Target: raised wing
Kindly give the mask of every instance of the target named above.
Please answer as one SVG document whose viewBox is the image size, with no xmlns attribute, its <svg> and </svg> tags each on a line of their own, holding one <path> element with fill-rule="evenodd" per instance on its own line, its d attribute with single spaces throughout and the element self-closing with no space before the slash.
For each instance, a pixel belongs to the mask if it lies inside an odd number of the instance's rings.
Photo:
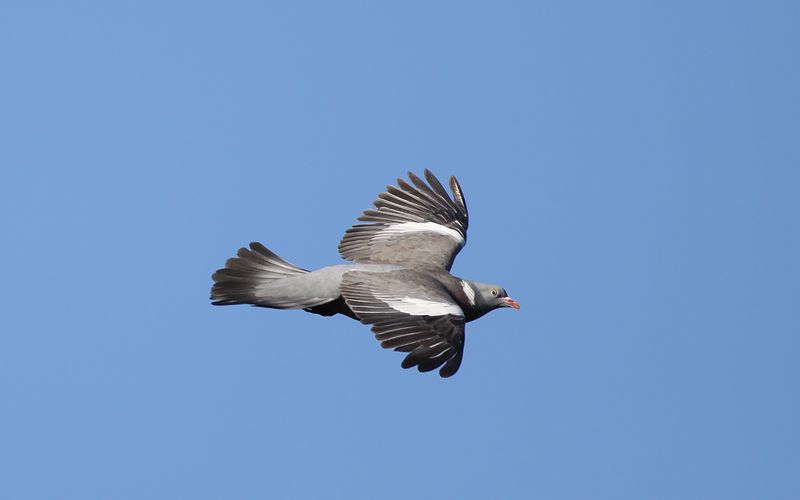
<svg viewBox="0 0 800 500">
<path fill-rule="evenodd" d="M 381 273 L 350 271 L 343 276 L 341 292 L 348 306 L 363 323 L 372 325 L 372 330 L 382 347 L 408 353 L 401 365 L 404 369 L 416 366 L 420 372 L 426 372 L 441 367 L 439 374 L 443 377 L 449 377 L 456 373 L 461 363 L 464 345 L 464 313 L 448 294 L 435 281 L 420 273 L 404 270 Z"/>
<path fill-rule="evenodd" d="M 450 177 L 450 185 L 453 196 L 452 200 L 438 179 L 429 171 L 424 171 L 428 184 L 412 173 L 408 174 L 413 186 L 401 179 L 397 180 L 398 187 L 390 186 L 373 203 L 377 210 L 368 210 L 357 219 L 370 224 L 357 224 L 347 230 L 339 245 L 340 254 L 345 259 L 363 263 L 388 263 L 414 267 L 437 267 L 449 270 L 456 255 L 465 244 L 468 224 L 468 213 L 462 190 L 455 177 Z"/>
</svg>

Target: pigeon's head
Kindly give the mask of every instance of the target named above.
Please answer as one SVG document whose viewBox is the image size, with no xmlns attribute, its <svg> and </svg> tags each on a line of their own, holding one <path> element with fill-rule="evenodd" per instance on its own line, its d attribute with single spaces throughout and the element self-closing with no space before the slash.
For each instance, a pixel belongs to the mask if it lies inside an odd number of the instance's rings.
<svg viewBox="0 0 800 500">
<path fill-rule="evenodd" d="M 501 286 L 470 281 L 469 285 L 475 292 L 475 308 L 479 310 L 479 314 L 482 315 L 497 308 L 508 307 L 519 309 L 520 307 L 519 303 L 509 297 L 505 289 Z"/>
</svg>

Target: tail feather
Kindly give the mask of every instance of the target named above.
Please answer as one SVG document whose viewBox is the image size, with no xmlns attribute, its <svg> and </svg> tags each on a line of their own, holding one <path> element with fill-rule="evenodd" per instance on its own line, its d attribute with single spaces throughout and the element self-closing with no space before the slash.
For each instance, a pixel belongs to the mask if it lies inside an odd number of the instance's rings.
<svg viewBox="0 0 800 500">
<path fill-rule="evenodd" d="M 236 257 L 227 260 L 226 267 L 215 272 L 212 276 L 214 283 L 211 292 L 211 298 L 214 305 L 249 304 L 271 307 L 287 307 L 289 301 L 276 297 L 271 300 L 267 300 L 258 293 L 258 288 L 277 280 L 293 276 L 304 274 L 309 272 L 282 259 L 259 242 L 252 242 L 249 248 L 240 248 Z"/>
</svg>

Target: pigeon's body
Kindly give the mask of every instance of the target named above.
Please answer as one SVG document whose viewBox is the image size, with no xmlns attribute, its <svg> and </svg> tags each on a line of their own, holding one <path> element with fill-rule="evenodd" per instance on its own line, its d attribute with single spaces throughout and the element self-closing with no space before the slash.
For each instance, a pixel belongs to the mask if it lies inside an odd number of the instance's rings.
<svg viewBox="0 0 800 500">
<path fill-rule="evenodd" d="M 452 201 L 435 176 L 425 171 L 429 186 L 412 174 L 408 174 L 416 188 L 398 179 L 399 189 L 391 185 L 375 202 L 376 210 L 368 210 L 360 219 L 372 223 L 355 226 L 347 231 L 339 247 L 341 255 L 355 263 L 330 266 L 311 272 L 288 263 L 259 243 L 252 243 L 215 274 L 211 297 L 215 305 L 245 304 L 280 309 L 301 309 L 326 316 L 342 314 L 371 325 L 382 346 L 409 353 L 403 363 L 403 367 L 417 366 L 421 372 L 441 367 L 440 376 L 449 376 L 457 372 L 463 354 L 464 324 L 477 318 L 498 307 L 519 307 L 500 287 L 457 278 L 448 272 L 455 256 L 465 244 L 468 221 L 466 205 L 458 182 L 451 177 Z"/>
</svg>

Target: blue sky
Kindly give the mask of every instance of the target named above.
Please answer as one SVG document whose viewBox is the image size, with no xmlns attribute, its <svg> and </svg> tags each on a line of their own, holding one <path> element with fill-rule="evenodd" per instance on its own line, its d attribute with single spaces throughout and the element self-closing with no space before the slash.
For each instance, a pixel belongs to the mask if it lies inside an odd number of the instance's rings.
<svg viewBox="0 0 800 500">
<path fill-rule="evenodd" d="M 797 2 L 640 2 L 335 2 L 30 2 L 0 7 L 0 138 L 3 282 L 0 368 L 0 497 L 12 499 L 293 498 L 800 499 L 800 320 L 798 316 L 800 72 Z M 523 309 L 497 311 L 468 326 L 464 365 L 452 380 L 400 369 L 402 355 L 380 349 L 367 327 L 343 317 L 324 318 L 300 312 L 209 306 L 210 274 L 241 246 L 256 239 L 293 262 L 310 269 L 340 262 L 336 248 L 341 235 L 384 187 L 409 169 L 459 177 L 471 211 L 470 240 L 452 270 L 459 276 L 503 284 Z"/>
</svg>

